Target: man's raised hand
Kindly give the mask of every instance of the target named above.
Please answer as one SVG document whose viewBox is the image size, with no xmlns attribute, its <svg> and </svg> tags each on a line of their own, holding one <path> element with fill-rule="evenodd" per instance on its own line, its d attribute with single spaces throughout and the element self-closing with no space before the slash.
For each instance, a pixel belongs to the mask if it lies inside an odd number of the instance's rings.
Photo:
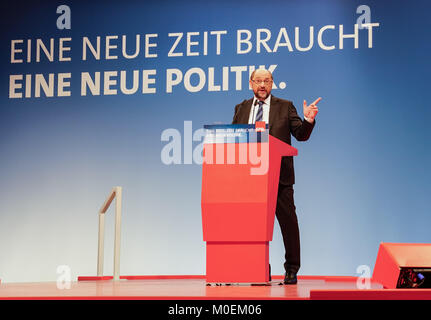
<svg viewBox="0 0 431 320">
<path fill-rule="evenodd" d="M 303 101 L 303 112 L 304 116 L 312 122 L 314 121 L 314 119 L 318 112 L 318 109 L 316 105 L 319 103 L 322 98 L 320 96 L 319 98 L 314 101 L 314 102 L 307 106 L 306 100 Z"/>
</svg>

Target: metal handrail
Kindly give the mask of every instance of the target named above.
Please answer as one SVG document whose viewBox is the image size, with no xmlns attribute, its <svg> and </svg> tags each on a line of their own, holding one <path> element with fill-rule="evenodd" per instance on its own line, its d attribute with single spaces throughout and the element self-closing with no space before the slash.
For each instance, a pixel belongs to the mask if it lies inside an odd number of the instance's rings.
<svg viewBox="0 0 431 320">
<path fill-rule="evenodd" d="M 114 199 L 116 199 L 115 214 L 115 227 L 114 250 L 114 273 L 113 280 L 120 280 L 120 249 L 121 227 L 121 217 L 122 195 L 122 187 L 116 186 L 118 187 L 114 187 L 99 211 L 99 224 L 98 247 L 97 274 L 97 276 L 103 276 L 104 254 L 104 244 L 105 222 L 105 214 Z"/>
</svg>

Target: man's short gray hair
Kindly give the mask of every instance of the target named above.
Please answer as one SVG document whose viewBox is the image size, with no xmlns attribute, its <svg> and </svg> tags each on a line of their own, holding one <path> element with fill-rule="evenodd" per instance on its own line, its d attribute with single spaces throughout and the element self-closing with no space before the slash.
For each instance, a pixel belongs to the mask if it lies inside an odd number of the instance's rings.
<svg viewBox="0 0 431 320">
<path fill-rule="evenodd" d="M 270 74 L 271 78 L 272 81 L 273 79 L 272 73 L 268 70 L 264 69 L 256 69 L 251 73 L 250 78 L 250 80 L 253 80 L 254 76 L 256 71 L 260 70 L 264 70 L 268 72 Z"/>
</svg>

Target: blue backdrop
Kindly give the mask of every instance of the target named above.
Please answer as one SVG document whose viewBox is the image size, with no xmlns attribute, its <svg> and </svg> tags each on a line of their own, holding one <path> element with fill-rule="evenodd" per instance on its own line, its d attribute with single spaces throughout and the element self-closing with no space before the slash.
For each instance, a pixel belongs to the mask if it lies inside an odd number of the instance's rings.
<svg viewBox="0 0 431 320">
<path fill-rule="evenodd" d="M 300 151 L 295 161 L 296 173 L 295 198 L 301 234 L 302 274 L 319 275 L 355 275 L 358 265 L 374 266 L 379 242 L 430 242 L 429 216 L 430 172 L 429 90 L 431 25 L 428 18 L 431 7 L 428 1 L 264 1 L 145 1 L 41 2 L 20 0 L 3 3 L 1 12 L 0 145 L 0 278 L 4 281 L 55 281 L 57 265 L 70 265 L 73 276 L 96 274 L 97 232 L 97 212 L 113 186 L 123 186 L 123 209 L 121 274 L 205 274 L 205 244 L 202 238 L 200 202 L 201 165 L 188 161 L 189 151 L 182 142 L 182 164 L 165 165 L 160 156 L 167 143 L 161 137 L 165 129 L 176 129 L 184 139 L 184 121 L 192 121 L 193 133 L 207 123 L 231 123 L 234 105 L 253 96 L 248 86 L 249 66 L 274 66 L 275 96 L 293 101 L 302 117 L 302 100 L 310 102 L 321 96 L 316 126 L 309 142 L 292 144 Z M 128 95 L 120 91 L 120 71 L 126 71 L 128 89 L 132 88 L 133 70 L 139 70 L 140 81 L 144 70 L 150 70 L 149 93 L 142 93 L 142 81 L 136 93 Z M 282 275 L 284 250 L 277 222 L 269 252 L 273 273 Z M 363 12 L 356 9 L 361 5 L 369 6 L 373 26 L 371 48 L 368 28 L 357 31 L 357 49 L 353 38 L 340 38 L 340 24 L 344 34 L 352 34 Z M 201 89 L 198 72 L 189 77 L 191 90 L 187 90 L 183 81 L 167 90 L 169 72 L 181 72 L 183 79 L 190 68 L 200 68 L 206 77 Z M 35 74 L 42 74 L 46 80 L 52 72 L 54 79 L 53 97 L 35 96 Z M 100 95 L 81 93 L 81 73 L 88 73 L 94 82 L 96 71 L 101 73 Z M 107 273 L 112 273 L 113 213 L 108 211 L 105 260 Z M 71 29 L 57 29 L 57 7 L 64 4 L 70 7 Z M 249 30 L 252 48 L 247 54 L 237 51 L 238 30 Z M 36 38 L 49 47 L 51 37 L 54 42 L 53 62 L 49 61 L 42 49 L 40 62 L 36 61 Z M 83 61 L 83 38 L 87 37 L 95 48 L 98 35 L 101 41 L 100 59 L 95 59 L 87 47 L 87 59 Z M 64 87 L 70 96 L 58 96 L 57 83 L 58 73 L 66 73 L 70 86 Z M 129 56 L 135 52 L 136 35 L 140 35 L 140 52 L 135 59 L 125 59 L 121 53 L 124 34 Z M 59 38 L 66 38 L 64 56 L 71 61 L 59 61 Z M 308 51 L 299 51 L 295 42 L 296 26 L 301 48 L 308 47 L 311 26 L 313 43 Z M 104 71 L 117 71 L 110 85 L 104 77 Z M 111 36 L 109 55 L 118 59 L 106 59 L 106 36 Z M 183 56 L 169 56 L 179 32 L 182 36 L 173 52 Z M 213 70 L 216 91 L 211 91 L 209 70 Z M 267 41 L 258 52 L 256 44 L 258 35 Z M 321 42 L 333 49 L 327 51 L 319 43 L 319 30 L 332 25 L 321 33 Z M 118 93 L 104 95 L 104 85 Z M 32 75 L 32 88 L 25 83 L 26 75 Z M 30 38 L 32 47 L 29 63 L 27 47 Z M 145 58 L 145 34 L 150 45 Z M 240 49 L 248 49 L 245 40 Z M 210 31 L 222 31 L 218 36 Z"/>
</svg>

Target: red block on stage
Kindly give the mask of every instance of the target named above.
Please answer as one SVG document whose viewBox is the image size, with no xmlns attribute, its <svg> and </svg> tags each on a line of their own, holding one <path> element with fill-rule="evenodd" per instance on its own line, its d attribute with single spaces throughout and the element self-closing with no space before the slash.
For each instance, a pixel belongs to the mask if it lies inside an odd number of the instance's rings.
<svg viewBox="0 0 431 320">
<path fill-rule="evenodd" d="M 431 244 L 398 243 L 381 243 L 380 245 L 376 262 L 373 272 L 373 281 L 382 284 L 385 288 L 392 289 L 396 289 L 402 269 L 411 268 L 424 269 L 431 270 Z"/>
<path fill-rule="evenodd" d="M 206 274 L 208 283 L 264 283 L 269 281 L 269 241 L 272 241 L 280 170 L 281 156 L 297 156 L 297 150 L 289 145 L 269 135 L 267 129 L 261 127 L 257 130 L 247 125 L 227 125 L 223 126 L 206 126 L 211 129 L 208 134 L 204 143 L 204 157 L 202 181 L 202 206 L 203 238 L 207 243 Z M 228 137 L 237 137 L 223 140 L 224 134 Z M 249 130 L 246 135 L 243 130 Z"/>
</svg>

